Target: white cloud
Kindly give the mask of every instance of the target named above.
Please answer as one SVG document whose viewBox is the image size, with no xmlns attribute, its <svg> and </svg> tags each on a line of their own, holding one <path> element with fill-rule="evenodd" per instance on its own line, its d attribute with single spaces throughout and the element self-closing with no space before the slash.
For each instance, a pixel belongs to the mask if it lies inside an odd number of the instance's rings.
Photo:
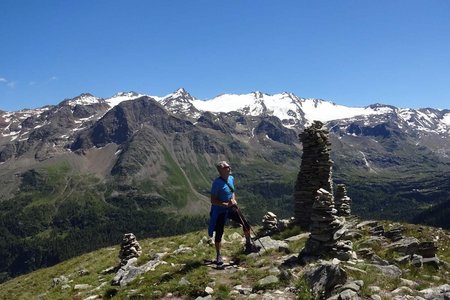
<svg viewBox="0 0 450 300">
<path fill-rule="evenodd" d="M 11 81 L 3 77 L 0 77 L 0 83 L 2 83 L 11 88 L 15 88 L 16 84 L 16 82 L 15 81 Z"/>
<path fill-rule="evenodd" d="M 59 79 L 55 76 L 53 76 L 49 78 L 49 81 L 53 81 Z"/>
</svg>

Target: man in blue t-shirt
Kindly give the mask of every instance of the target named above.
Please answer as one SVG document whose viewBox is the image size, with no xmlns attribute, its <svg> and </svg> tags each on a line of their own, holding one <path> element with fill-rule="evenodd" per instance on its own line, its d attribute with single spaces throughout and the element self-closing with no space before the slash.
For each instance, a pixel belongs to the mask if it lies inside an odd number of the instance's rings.
<svg viewBox="0 0 450 300">
<path fill-rule="evenodd" d="M 245 252 L 249 253 L 254 251 L 254 247 L 251 242 L 250 230 L 250 226 L 246 220 L 239 213 L 235 195 L 234 178 L 231 174 L 231 166 L 225 161 L 220 161 L 215 165 L 220 175 L 212 182 L 211 195 L 211 215 L 208 229 L 208 233 L 212 238 L 214 230 L 215 232 L 216 263 L 219 265 L 223 264 L 221 253 L 221 242 L 224 231 L 224 227 L 226 219 L 231 219 L 242 225 L 246 242 Z"/>
</svg>

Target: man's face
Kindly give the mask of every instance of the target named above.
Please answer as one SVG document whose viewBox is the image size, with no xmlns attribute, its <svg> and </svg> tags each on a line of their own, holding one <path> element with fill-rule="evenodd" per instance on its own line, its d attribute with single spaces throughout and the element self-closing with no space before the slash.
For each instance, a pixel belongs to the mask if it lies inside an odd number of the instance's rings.
<svg viewBox="0 0 450 300">
<path fill-rule="evenodd" d="M 219 168 L 219 172 L 221 176 L 226 176 L 230 175 L 231 171 L 231 167 L 229 166 L 225 166 L 227 167 L 223 167 Z"/>
</svg>

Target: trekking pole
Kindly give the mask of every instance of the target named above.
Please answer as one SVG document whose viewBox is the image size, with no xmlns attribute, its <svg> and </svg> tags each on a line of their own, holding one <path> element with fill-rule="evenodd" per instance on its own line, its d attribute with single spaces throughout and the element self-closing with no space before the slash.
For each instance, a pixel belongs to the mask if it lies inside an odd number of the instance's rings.
<svg viewBox="0 0 450 300">
<path fill-rule="evenodd" d="M 240 209 L 237 205 L 235 205 L 238 215 L 243 225 L 246 223 L 249 227 L 251 232 L 252 232 L 255 237 L 256 237 L 256 233 L 254 231 L 252 227 L 247 220 L 243 215 Z M 262 242 L 258 239 L 258 240 L 260 243 L 265 252 L 267 252 L 266 248 L 265 247 Z M 256 245 L 250 235 L 250 239 L 255 247 L 256 247 Z M 245 221 L 246 222 L 244 224 L 244 219 Z"/>
</svg>

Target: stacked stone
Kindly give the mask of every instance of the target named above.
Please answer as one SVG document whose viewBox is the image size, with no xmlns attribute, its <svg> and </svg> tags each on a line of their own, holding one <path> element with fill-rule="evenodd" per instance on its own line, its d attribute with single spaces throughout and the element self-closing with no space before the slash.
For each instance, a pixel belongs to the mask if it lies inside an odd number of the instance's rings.
<svg viewBox="0 0 450 300">
<path fill-rule="evenodd" d="M 331 144 L 329 141 L 329 131 L 323 127 L 323 123 L 319 121 L 315 121 L 312 125 L 304 130 L 299 136 L 300 140 L 303 144 L 303 150 L 301 166 L 297 178 L 294 194 L 294 210 L 296 222 L 304 229 L 310 229 L 312 208 L 314 202 L 317 190 L 321 188 L 331 192 L 332 188 L 331 170 L 333 163 L 330 158 Z"/>
<path fill-rule="evenodd" d="M 274 213 L 270 212 L 268 212 L 263 216 L 262 223 L 262 228 L 260 233 L 259 236 L 264 236 L 271 235 L 274 233 L 279 231 L 278 225 L 278 221 L 277 217 Z"/>
<path fill-rule="evenodd" d="M 123 266 L 127 264 L 128 260 L 139 257 L 142 253 L 142 250 L 140 245 L 136 239 L 135 235 L 132 233 L 126 233 L 123 237 L 121 244 L 121 249 L 119 253 L 119 258 L 121 259 L 120 266 Z"/>
<path fill-rule="evenodd" d="M 352 252 L 352 246 L 350 241 L 340 241 L 341 236 L 344 234 L 344 219 L 337 216 L 337 211 L 334 205 L 333 196 L 331 193 L 324 189 L 319 189 L 313 206 L 313 210 L 311 216 L 312 223 L 311 226 L 311 234 L 300 254 L 300 260 L 304 262 L 321 257 L 335 257 L 344 260 L 350 259 Z"/>
<path fill-rule="evenodd" d="M 400 240 L 403 238 L 403 234 L 406 230 L 407 229 L 403 226 L 399 226 L 384 232 L 384 236 L 395 242 Z"/>
<path fill-rule="evenodd" d="M 438 249 L 436 243 L 433 241 L 425 241 L 427 242 L 422 242 L 418 244 L 417 254 L 422 257 L 422 261 L 424 265 L 430 265 L 436 268 L 439 268 L 440 262 L 436 254 Z"/>
<path fill-rule="evenodd" d="M 335 203 L 337 211 L 338 216 L 342 216 L 346 217 L 350 216 L 351 212 L 351 198 L 347 196 L 347 192 L 346 187 L 344 184 L 338 184 L 337 187 L 335 199 Z"/>
</svg>

